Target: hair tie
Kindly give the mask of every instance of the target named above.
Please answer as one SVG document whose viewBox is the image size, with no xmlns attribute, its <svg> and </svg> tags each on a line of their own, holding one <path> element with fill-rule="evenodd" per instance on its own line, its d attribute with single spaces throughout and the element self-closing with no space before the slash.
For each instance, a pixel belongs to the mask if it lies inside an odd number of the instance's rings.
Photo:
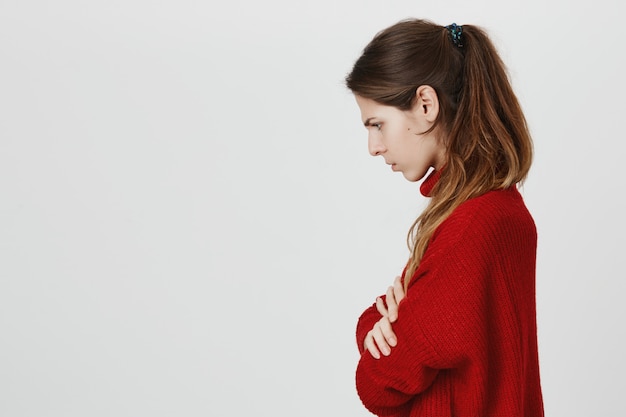
<svg viewBox="0 0 626 417">
<path fill-rule="evenodd" d="M 463 27 L 460 25 L 455 24 L 457 23 L 453 23 L 450 25 L 444 27 L 448 30 L 448 31 L 455 46 L 459 47 L 459 48 L 463 47 L 461 36 L 463 32 Z"/>
</svg>

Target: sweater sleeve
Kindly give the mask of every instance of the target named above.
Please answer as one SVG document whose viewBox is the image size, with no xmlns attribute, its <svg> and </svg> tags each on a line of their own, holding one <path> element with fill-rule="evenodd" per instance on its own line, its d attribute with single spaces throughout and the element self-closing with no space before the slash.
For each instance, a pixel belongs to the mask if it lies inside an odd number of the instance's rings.
<svg viewBox="0 0 626 417">
<path fill-rule="evenodd" d="M 376 308 L 376 304 L 375 303 L 365 310 L 359 318 L 357 323 L 356 334 L 356 341 L 359 353 L 363 354 L 364 350 L 364 340 L 368 332 L 373 328 L 374 324 L 380 320 L 382 316 Z"/>
<path fill-rule="evenodd" d="M 441 370 L 455 368 L 465 360 L 468 353 L 480 350 L 481 332 L 484 327 L 484 290 L 483 286 L 489 263 L 489 233 L 467 219 L 452 219 L 435 234 L 409 287 L 406 298 L 400 303 L 398 321 L 392 325 L 399 342 L 390 355 L 375 359 L 367 352 L 362 352 L 356 374 L 357 391 L 364 405 L 372 412 L 380 416 L 401 415 L 403 410 L 422 393 L 429 388 Z"/>
</svg>

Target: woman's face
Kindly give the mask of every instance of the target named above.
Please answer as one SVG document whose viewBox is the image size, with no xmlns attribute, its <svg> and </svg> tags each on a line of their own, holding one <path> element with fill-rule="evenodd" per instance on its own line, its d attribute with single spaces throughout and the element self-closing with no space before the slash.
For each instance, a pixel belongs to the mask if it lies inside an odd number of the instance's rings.
<svg viewBox="0 0 626 417">
<path fill-rule="evenodd" d="M 437 97 L 417 94 L 415 104 L 412 109 L 404 111 L 392 106 L 383 105 L 369 99 L 356 95 L 356 100 L 361 112 L 363 122 L 368 131 L 368 148 L 371 156 L 382 156 L 387 164 L 391 165 L 392 171 L 401 172 L 408 181 L 418 181 L 423 178 L 431 166 L 438 170 L 443 166 L 445 159 L 445 148 L 442 143 L 437 137 L 437 130 L 424 134 L 433 124 L 438 111 Z"/>
</svg>

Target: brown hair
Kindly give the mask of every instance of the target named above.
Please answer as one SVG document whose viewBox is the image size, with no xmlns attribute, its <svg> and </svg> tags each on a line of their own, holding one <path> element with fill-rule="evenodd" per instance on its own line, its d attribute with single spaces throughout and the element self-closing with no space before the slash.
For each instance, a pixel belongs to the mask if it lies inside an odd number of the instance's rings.
<svg viewBox="0 0 626 417">
<path fill-rule="evenodd" d="M 428 84 L 436 91 L 439 101 L 439 115 L 432 129 L 438 126 L 442 130 L 446 154 L 445 168 L 440 172 L 440 178 L 433 190 L 430 203 L 409 229 L 407 241 L 411 254 L 404 277 L 405 289 L 413 276 L 436 228 L 463 202 L 491 190 L 508 188 L 525 179 L 532 161 L 532 142 L 522 110 L 510 84 L 504 65 L 495 48 L 485 32 L 477 26 L 462 25 L 461 47 L 452 41 L 450 32 L 444 27 L 425 20 L 412 19 L 402 21 L 378 33 L 366 47 L 346 79 L 347 87 L 356 95 L 403 110 L 410 109 L 414 101 L 417 87 Z"/>
</svg>

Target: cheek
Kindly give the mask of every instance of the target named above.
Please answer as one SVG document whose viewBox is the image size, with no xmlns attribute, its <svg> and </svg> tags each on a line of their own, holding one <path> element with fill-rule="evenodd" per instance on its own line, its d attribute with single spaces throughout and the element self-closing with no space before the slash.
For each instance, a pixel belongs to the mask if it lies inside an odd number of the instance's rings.
<svg viewBox="0 0 626 417">
<path fill-rule="evenodd" d="M 409 129 L 403 126 L 390 129 L 388 129 L 385 135 L 389 143 L 396 147 L 408 150 L 415 145 L 415 137 Z"/>
</svg>

